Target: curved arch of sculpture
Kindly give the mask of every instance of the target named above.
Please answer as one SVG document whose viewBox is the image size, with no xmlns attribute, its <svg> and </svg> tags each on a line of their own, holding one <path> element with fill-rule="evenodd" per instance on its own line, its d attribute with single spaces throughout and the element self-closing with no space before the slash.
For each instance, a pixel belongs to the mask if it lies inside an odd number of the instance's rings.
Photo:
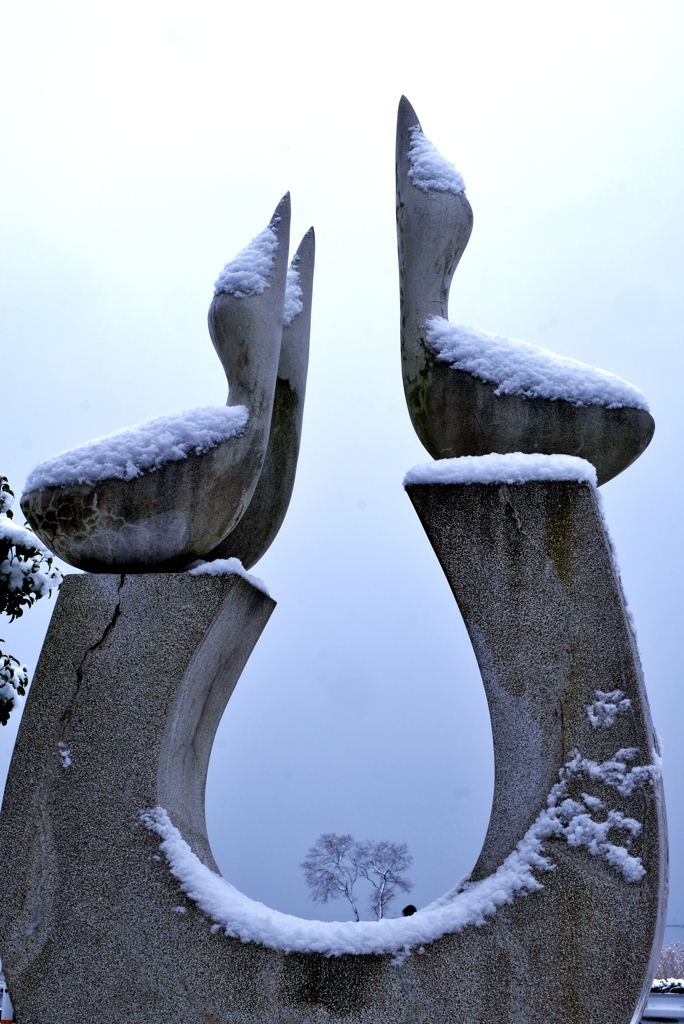
<svg viewBox="0 0 684 1024">
<path fill-rule="evenodd" d="M 20 731 L 0 822 L 2 849 L 16 852 L 0 903 L 3 961 L 19 1020 L 45 1021 L 61 976 L 60 1012 L 78 1024 L 93 1021 L 93 1006 L 111 1005 L 136 1024 L 168 1021 L 181 1003 L 186 1020 L 311 1020 L 316 1014 L 337 1022 L 428 1020 L 472 1024 L 544 1019 L 549 1024 L 583 1024 L 590 1019 L 629 1024 L 644 1001 L 662 931 L 666 861 L 663 807 L 657 753 L 634 638 L 593 487 L 575 482 L 547 481 L 513 485 L 411 485 L 407 489 L 448 578 L 474 645 L 490 706 L 496 761 L 494 806 L 485 844 L 469 884 L 409 918 L 378 923 L 318 924 L 276 914 L 245 899 L 220 878 L 209 848 L 204 819 L 204 784 L 214 731 L 247 658 L 275 604 L 240 576 L 146 575 L 68 577 L 56 608 Z M 616 824 L 601 847 L 601 825 L 610 814 Z M 496 1004 L 491 1004 L 485 979 L 496 976 Z M 562 813 L 566 799 L 578 805 Z"/>
</svg>

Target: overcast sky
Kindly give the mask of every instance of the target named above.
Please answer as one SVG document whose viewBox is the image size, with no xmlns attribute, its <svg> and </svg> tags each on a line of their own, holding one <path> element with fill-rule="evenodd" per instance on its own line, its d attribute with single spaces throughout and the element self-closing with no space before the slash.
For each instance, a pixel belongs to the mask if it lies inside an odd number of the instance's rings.
<svg viewBox="0 0 684 1024">
<path fill-rule="evenodd" d="M 19 493 L 30 468 L 57 451 L 156 415 L 226 401 L 225 379 L 205 329 L 213 282 L 222 266 L 265 225 L 284 191 L 293 193 L 293 248 L 312 223 L 318 243 L 308 392 L 299 472 L 290 511 L 276 542 L 256 568 L 279 604 L 238 686 L 217 736 L 207 791 L 207 817 L 215 856 L 226 877 L 253 898 L 301 916 L 349 917 L 341 903 L 318 909 L 307 898 L 298 864 L 323 830 L 408 842 L 414 856 L 412 901 L 421 906 L 443 893 L 473 866 L 486 831 L 493 785 L 491 734 L 479 673 L 455 603 L 401 484 L 406 469 L 427 458 L 410 425 L 401 385 L 394 205 L 394 130 L 398 97 L 408 95 L 429 136 L 462 172 L 475 215 L 474 231 L 452 287 L 451 319 L 543 345 L 618 373 L 645 390 L 657 423 L 654 441 L 638 463 L 602 489 L 639 640 L 656 727 L 663 737 L 672 867 L 670 922 L 684 924 L 683 555 L 681 454 L 684 194 L 682 2 L 476 3 L 285 3 L 145 2 L 4 1 L 0 10 L 0 322 L 3 400 L 2 470 Z M 44 600 L 17 624 L 0 626 L 9 650 L 34 668 L 53 603 Z M 18 719 L 0 733 L 3 779 Z"/>
</svg>

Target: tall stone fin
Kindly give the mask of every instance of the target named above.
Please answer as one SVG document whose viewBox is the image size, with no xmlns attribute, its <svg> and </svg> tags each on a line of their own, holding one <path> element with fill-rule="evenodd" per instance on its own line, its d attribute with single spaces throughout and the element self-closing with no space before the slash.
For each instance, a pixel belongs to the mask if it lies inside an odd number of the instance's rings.
<svg viewBox="0 0 684 1024">
<path fill-rule="evenodd" d="M 292 282 L 293 288 L 301 293 L 292 299 L 296 304 L 291 307 L 282 331 L 282 340 L 267 452 L 257 487 L 245 513 L 237 525 L 208 557 L 212 559 L 237 557 L 247 569 L 253 566 L 271 545 L 284 521 L 293 490 L 300 447 L 308 364 L 315 251 L 315 235 L 313 227 L 305 234 L 290 267 L 298 279 Z"/>
</svg>

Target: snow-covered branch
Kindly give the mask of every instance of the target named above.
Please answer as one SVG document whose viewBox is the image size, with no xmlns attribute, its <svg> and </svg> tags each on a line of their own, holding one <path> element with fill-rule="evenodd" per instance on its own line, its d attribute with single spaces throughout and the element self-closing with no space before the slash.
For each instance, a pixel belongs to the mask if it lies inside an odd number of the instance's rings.
<svg viewBox="0 0 684 1024">
<path fill-rule="evenodd" d="M 47 595 L 61 584 L 62 576 L 47 548 L 30 530 L 16 525 L 13 521 L 12 507 L 14 496 L 6 477 L 0 475 L 0 613 L 6 613 L 11 621 L 21 616 L 25 607 L 30 607 L 40 598 Z M 7 724 L 11 711 L 17 702 L 17 697 L 25 694 L 28 683 L 28 670 L 16 658 L 0 650 L 0 724 Z"/>
</svg>

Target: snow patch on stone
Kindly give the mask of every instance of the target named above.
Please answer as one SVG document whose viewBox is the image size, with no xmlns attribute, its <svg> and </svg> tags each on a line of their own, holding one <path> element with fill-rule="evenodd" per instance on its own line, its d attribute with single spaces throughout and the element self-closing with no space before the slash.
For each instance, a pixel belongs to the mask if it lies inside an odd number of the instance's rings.
<svg viewBox="0 0 684 1024">
<path fill-rule="evenodd" d="M 225 265 L 214 285 L 214 295 L 224 292 L 239 298 L 262 294 L 268 286 L 267 279 L 272 270 L 275 254 L 278 247 L 278 238 L 270 223 L 265 229 L 261 232 L 231 261 Z"/>
<path fill-rule="evenodd" d="M 411 140 L 408 155 L 410 166 L 408 175 L 415 186 L 425 192 L 434 191 L 460 194 L 465 192 L 465 184 L 461 175 L 453 165 L 424 134 L 419 124 L 410 129 Z"/>
<path fill-rule="evenodd" d="M 426 323 L 426 342 L 437 354 L 438 359 L 447 363 L 454 369 L 463 370 L 483 381 L 496 384 L 495 394 L 568 401 L 577 406 L 596 405 L 612 408 L 629 407 L 648 411 L 648 404 L 642 392 L 616 375 L 567 357 L 559 356 L 548 350 L 525 342 L 451 323 L 442 317 L 433 316 Z"/>
<path fill-rule="evenodd" d="M 62 764 L 62 767 L 65 769 L 71 766 L 72 764 L 71 752 L 69 748 L 64 742 L 60 741 L 58 744 L 58 749 Z"/>
<path fill-rule="evenodd" d="M 533 481 L 572 481 L 597 487 L 596 470 L 588 461 L 575 456 L 559 455 L 526 454 L 517 452 L 503 455 L 496 453 L 480 456 L 463 456 L 458 458 L 438 460 L 429 463 L 417 465 L 408 471 L 403 482 L 404 486 L 415 484 L 522 484 Z"/>
<path fill-rule="evenodd" d="M 239 575 L 267 596 L 270 594 L 263 580 L 247 572 L 239 559 L 235 557 L 225 559 L 217 559 L 213 561 L 202 561 L 198 564 L 193 562 L 193 567 L 187 571 L 192 575 L 209 575 L 213 576 L 226 575 Z"/>
<path fill-rule="evenodd" d="M 299 260 L 295 255 L 287 271 L 286 286 L 283 317 L 283 327 L 289 327 L 293 321 L 303 310 L 303 293 L 300 284 L 300 273 L 295 267 Z"/>
<path fill-rule="evenodd" d="M 502 906 L 544 887 L 533 873 L 554 871 L 555 865 L 545 852 L 543 843 L 550 838 L 565 839 L 571 847 L 583 847 L 592 855 L 602 857 L 627 882 L 637 881 L 645 874 L 641 859 L 630 854 L 628 846 L 643 826 L 617 809 L 609 810 L 604 820 L 596 821 L 591 814 L 603 806 L 596 798 L 577 800 L 568 798 L 568 783 L 574 779 L 599 782 L 624 796 L 653 782 L 660 770 L 654 764 L 627 767 L 638 751 L 620 749 L 609 761 L 599 764 L 574 753 L 571 760 L 563 767 L 543 809 L 520 843 L 495 872 L 477 883 L 462 881 L 456 890 L 410 917 L 369 922 L 326 922 L 306 920 L 273 910 L 250 899 L 200 861 L 162 807 L 141 812 L 141 820 L 162 839 L 161 848 L 181 889 L 211 921 L 210 930 L 288 952 L 318 952 L 326 955 L 393 953 L 400 963 L 410 950 L 472 925 L 481 926 Z M 625 846 L 610 841 L 609 835 L 616 832 L 625 838 Z"/>
<path fill-rule="evenodd" d="M 617 689 L 608 693 L 600 690 L 595 691 L 596 700 L 591 704 L 587 706 L 587 711 L 590 722 L 595 729 L 599 727 L 606 728 L 612 727 L 618 713 L 626 712 L 631 706 L 631 700 L 625 697 L 623 691 Z"/>
<path fill-rule="evenodd" d="M 242 433 L 250 416 L 245 406 L 219 406 L 198 408 L 153 419 L 142 424 L 107 435 L 61 453 L 37 466 L 28 476 L 24 490 L 28 492 L 38 488 L 79 484 L 89 484 L 112 478 L 131 480 L 147 472 L 153 472 L 167 463 L 184 459 L 191 453 L 199 455 L 228 439 Z"/>
<path fill-rule="evenodd" d="M 600 783 L 616 790 L 620 796 L 629 797 L 636 791 L 650 785 L 660 777 L 661 767 L 658 759 L 654 758 L 650 764 L 628 767 L 628 763 L 636 758 L 639 752 L 637 748 L 621 748 L 607 761 L 598 763 L 575 752 L 563 770 L 568 777 L 581 778 Z"/>
</svg>

